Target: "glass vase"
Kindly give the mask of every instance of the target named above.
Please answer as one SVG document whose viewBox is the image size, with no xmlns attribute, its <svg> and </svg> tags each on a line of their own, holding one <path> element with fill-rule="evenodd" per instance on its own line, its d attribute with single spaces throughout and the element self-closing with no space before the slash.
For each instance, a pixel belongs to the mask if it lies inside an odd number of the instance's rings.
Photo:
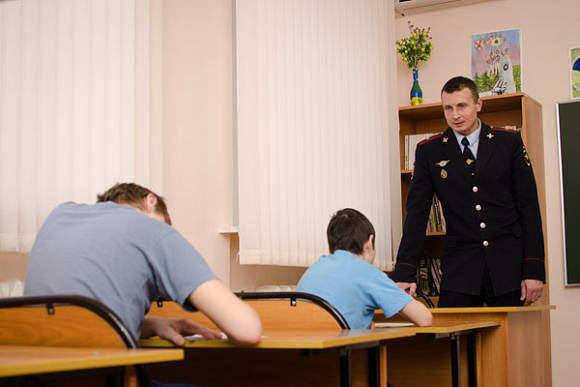
<svg viewBox="0 0 580 387">
<path fill-rule="evenodd" d="M 417 68 L 413 68 L 413 83 L 412 88 L 410 94 L 411 106 L 421 105 L 423 102 L 422 91 L 418 81 L 418 70 Z"/>
</svg>

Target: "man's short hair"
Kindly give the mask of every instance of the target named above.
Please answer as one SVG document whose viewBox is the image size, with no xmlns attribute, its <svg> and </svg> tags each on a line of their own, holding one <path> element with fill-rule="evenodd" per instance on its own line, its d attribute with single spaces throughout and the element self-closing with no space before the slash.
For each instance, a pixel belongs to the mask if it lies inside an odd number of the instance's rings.
<svg viewBox="0 0 580 387">
<path fill-rule="evenodd" d="M 456 77 L 452 78 L 446 82 L 441 91 L 441 95 L 444 92 L 450 94 L 455 92 L 460 91 L 466 88 L 470 90 L 472 94 L 475 103 L 479 100 L 479 94 L 477 86 L 474 81 L 468 78 L 461 76 Z"/>
<path fill-rule="evenodd" d="M 157 199 L 157 203 L 155 207 L 155 212 L 163 216 L 164 219 L 167 224 L 171 225 L 171 221 L 165 201 L 162 197 L 158 195 L 146 188 L 134 183 L 118 183 L 103 193 L 104 194 L 97 195 L 97 202 L 102 202 L 111 201 L 120 204 L 130 205 L 139 209 L 144 210 L 143 200 L 150 194 L 154 194 Z"/>
<path fill-rule="evenodd" d="M 375 235 L 375 231 L 373 226 L 366 216 L 354 209 L 350 208 L 346 208 L 336 212 L 332 217 L 327 228 L 327 235 L 330 253 L 334 253 L 337 250 L 345 250 L 357 255 L 363 254 L 363 247 L 371 235 Z M 375 241 L 376 236 L 373 240 L 373 248 Z"/>
</svg>

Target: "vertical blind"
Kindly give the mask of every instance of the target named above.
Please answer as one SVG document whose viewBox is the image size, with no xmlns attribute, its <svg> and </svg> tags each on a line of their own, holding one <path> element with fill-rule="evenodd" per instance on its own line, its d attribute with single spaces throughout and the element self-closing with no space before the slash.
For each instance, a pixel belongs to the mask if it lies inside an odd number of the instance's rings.
<svg viewBox="0 0 580 387">
<path fill-rule="evenodd" d="M 48 213 L 61 201 L 95 202 L 96 194 L 118 181 L 134 180 L 135 81 L 135 0 L 18 0 L 0 1 L 0 251 L 26 252 L 30 250 L 37 231 Z"/>
<path fill-rule="evenodd" d="M 327 254 L 326 227 L 333 213 L 344 207 L 356 208 L 368 217 L 377 231 L 375 265 L 383 270 L 392 270 L 390 195 L 390 158 L 388 154 L 389 128 L 388 90 L 390 86 L 388 77 L 387 8 L 393 4 L 379 0 L 244 0 L 235 2 L 236 108 L 237 116 L 238 151 L 240 264 L 309 266 L 322 254 Z"/>
</svg>

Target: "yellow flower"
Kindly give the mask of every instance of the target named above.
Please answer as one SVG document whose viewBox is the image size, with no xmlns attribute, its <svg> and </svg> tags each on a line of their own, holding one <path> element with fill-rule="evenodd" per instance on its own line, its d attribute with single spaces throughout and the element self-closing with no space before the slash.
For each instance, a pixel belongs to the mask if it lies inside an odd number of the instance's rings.
<svg viewBox="0 0 580 387">
<path fill-rule="evenodd" d="M 431 37 L 429 36 L 430 28 L 426 29 L 421 29 L 412 25 L 409 20 L 408 25 L 411 35 L 409 38 L 404 38 L 395 41 L 398 47 L 397 52 L 401 54 L 401 59 L 407 64 L 408 68 L 417 68 L 421 61 L 427 61 L 432 49 Z"/>
</svg>

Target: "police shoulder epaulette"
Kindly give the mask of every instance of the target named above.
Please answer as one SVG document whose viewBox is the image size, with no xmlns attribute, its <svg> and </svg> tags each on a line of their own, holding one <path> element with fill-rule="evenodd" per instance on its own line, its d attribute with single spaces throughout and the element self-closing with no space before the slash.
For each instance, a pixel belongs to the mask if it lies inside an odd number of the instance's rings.
<svg viewBox="0 0 580 387">
<path fill-rule="evenodd" d="M 437 134 L 432 136 L 427 139 L 424 140 L 418 143 L 418 146 L 421 146 L 434 140 L 442 136 L 443 134 L 444 133 L 439 133 Z"/>
<path fill-rule="evenodd" d="M 491 127 L 491 130 L 494 131 L 499 131 L 514 134 L 518 134 L 518 131 L 517 131 L 513 129 L 509 129 L 502 127 Z"/>
</svg>

